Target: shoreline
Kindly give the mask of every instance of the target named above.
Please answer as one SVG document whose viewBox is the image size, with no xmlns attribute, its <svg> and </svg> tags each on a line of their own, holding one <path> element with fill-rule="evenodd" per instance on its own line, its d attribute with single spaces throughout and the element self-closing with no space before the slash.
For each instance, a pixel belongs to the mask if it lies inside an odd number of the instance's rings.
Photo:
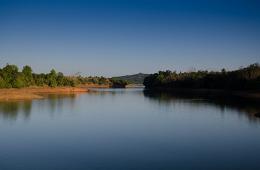
<svg viewBox="0 0 260 170">
<path fill-rule="evenodd" d="M 0 89 L 0 101 L 10 101 L 25 100 L 42 99 L 46 97 L 45 93 L 46 94 L 72 94 L 85 93 L 91 91 L 88 89 L 93 88 L 111 88 L 111 86 L 107 85 L 89 84 L 86 84 L 75 87 L 53 87 L 55 88 L 49 87 L 35 87 L 15 88 L 6 88 Z M 132 86 L 126 88 L 132 88 L 136 86 L 130 87 Z"/>
<path fill-rule="evenodd" d="M 110 85 L 108 84 L 100 84 L 102 85 L 96 84 L 84 84 L 77 86 L 80 88 L 110 88 Z"/>
<path fill-rule="evenodd" d="M 26 100 L 41 99 L 45 98 L 43 94 L 68 94 L 81 93 L 85 93 L 89 91 L 87 88 L 79 87 L 57 87 L 53 88 L 49 87 L 31 87 L 27 88 L 23 88 L 19 89 L 14 88 L 6 89 L 0 89 L 0 101 L 4 101 L 21 100 Z"/>
</svg>

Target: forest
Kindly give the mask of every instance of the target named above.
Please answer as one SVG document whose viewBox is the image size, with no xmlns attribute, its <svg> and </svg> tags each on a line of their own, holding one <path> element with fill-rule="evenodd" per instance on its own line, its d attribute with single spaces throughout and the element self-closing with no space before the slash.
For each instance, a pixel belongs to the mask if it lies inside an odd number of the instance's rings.
<svg viewBox="0 0 260 170">
<path fill-rule="evenodd" d="M 213 89 L 236 90 L 260 90 L 260 65 L 257 63 L 250 65 L 246 67 L 231 71 L 226 71 L 224 68 L 220 71 L 203 71 L 181 72 L 177 73 L 176 71 L 159 71 L 158 73 L 152 74 L 144 79 L 144 84 L 147 89 L 162 89 L 185 88 L 191 88 L 195 89 L 199 88 L 208 89 Z"/>
<path fill-rule="evenodd" d="M 6 64 L 6 66 L 2 68 L 0 68 L 0 88 L 20 88 L 34 86 L 38 86 L 42 87 L 46 86 L 51 87 L 58 87 L 67 86 L 74 87 L 80 85 L 89 84 L 108 85 L 111 87 L 125 87 L 128 83 L 127 81 L 115 79 L 113 78 L 109 78 L 94 76 L 85 77 L 81 76 L 65 76 L 62 72 L 58 72 L 54 69 L 53 69 L 48 73 L 47 74 L 41 73 L 40 74 L 34 73 L 31 67 L 27 65 L 23 67 L 21 71 L 19 71 L 19 68 L 15 65 Z"/>
</svg>

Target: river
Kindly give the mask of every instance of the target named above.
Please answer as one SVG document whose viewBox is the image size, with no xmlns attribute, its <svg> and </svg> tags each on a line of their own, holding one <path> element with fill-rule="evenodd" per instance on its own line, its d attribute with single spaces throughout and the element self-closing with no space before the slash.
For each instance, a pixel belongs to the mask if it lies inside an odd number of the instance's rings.
<svg viewBox="0 0 260 170">
<path fill-rule="evenodd" d="M 132 89 L 99 89 L 86 94 L 56 95 L 48 95 L 45 99 L 26 101 L 0 102 L 0 170 L 109 170 L 141 170 L 145 169 L 149 170 L 196 169 L 260 169 L 260 118 L 255 117 L 253 113 L 260 112 L 260 104 L 242 101 L 215 99 L 202 97 L 174 95 L 146 92 L 141 88 Z"/>
</svg>

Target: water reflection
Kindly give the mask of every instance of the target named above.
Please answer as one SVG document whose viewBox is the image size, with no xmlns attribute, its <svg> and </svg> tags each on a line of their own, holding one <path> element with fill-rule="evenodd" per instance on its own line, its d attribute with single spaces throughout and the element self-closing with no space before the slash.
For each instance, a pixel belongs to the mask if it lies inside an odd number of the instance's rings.
<svg viewBox="0 0 260 170">
<path fill-rule="evenodd" d="M 46 98 L 40 100 L 0 103 L 0 132 L 3 136 L 0 141 L 0 169 L 18 170 L 23 169 L 76 169 L 124 169 L 253 169 L 259 169 L 260 143 L 260 125 L 256 119 L 249 115 L 260 108 L 257 104 L 229 99 L 224 99 L 191 95 L 143 92 L 142 89 L 107 89 L 78 95 L 47 95 Z M 28 119 L 30 121 L 23 121 L 22 117 Z M 221 117 L 223 112 L 225 116 Z"/>
<path fill-rule="evenodd" d="M 30 101 L 32 100 L 20 101 L 4 101 L 0 102 L 0 118 L 2 118 L 6 120 L 15 120 L 19 117 L 26 119 L 30 119 L 29 118 L 31 114 L 33 105 L 34 106 L 38 106 L 35 108 L 41 109 L 39 110 L 48 109 L 49 114 L 53 114 L 58 111 L 59 112 L 61 108 L 65 105 L 69 107 L 69 108 L 73 108 L 75 104 L 75 100 L 78 95 L 79 94 L 45 94 L 44 96 L 45 98 L 40 100 L 36 100 Z"/>
<path fill-rule="evenodd" d="M 18 115 L 20 115 L 24 118 L 28 118 L 30 116 L 31 112 L 32 102 L 30 101 L 14 101 L 12 102 L 0 102 L 0 117 L 6 119 L 16 119 Z"/>
<path fill-rule="evenodd" d="M 157 92 L 146 91 L 141 88 L 139 89 L 94 89 L 88 93 L 83 95 L 78 102 L 89 102 L 88 99 L 100 101 L 101 98 L 109 100 L 113 100 L 119 98 L 123 100 L 127 96 L 136 100 L 144 98 L 149 100 L 147 101 L 153 105 L 155 103 L 161 106 L 165 109 L 171 109 L 176 106 L 183 104 L 188 107 L 196 107 L 198 108 L 209 107 L 220 110 L 220 113 L 238 114 L 242 116 L 247 118 L 251 122 L 260 122 L 260 118 L 256 117 L 255 114 L 260 112 L 260 106 L 259 101 L 245 100 L 228 96 L 212 96 L 200 94 L 182 93 L 168 93 L 156 91 Z M 43 110 L 52 116 L 61 114 L 65 111 L 70 112 L 68 111 L 74 112 L 75 107 L 78 107 L 76 99 L 80 94 L 46 94 L 44 99 L 39 100 L 27 101 L 0 102 L 0 119 L 11 120 L 15 120 L 19 117 L 24 119 L 28 119 L 33 112 L 38 112 L 41 110 Z"/>
<path fill-rule="evenodd" d="M 75 102 L 75 100 L 79 94 L 47 94 L 43 97 L 45 97 L 42 101 L 37 103 L 38 104 L 38 108 L 43 109 L 49 108 L 48 109 L 50 110 L 48 110 L 50 114 L 61 113 L 61 109 L 62 109 L 64 105 L 68 106 L 68 108 L 74 108 Z"/>
<path fill-rule="evenodd" d="M 236 111 L 233 113 L 236 113 L 244 116 L 247 117 L 250 122 L 256 122 L 260 123 L 260 118 L 255 115 L 260 112 L 260 104 L 258 100 L 252 100 L 226 95 L 213 95 L 201 94 L 187 93 L 173 92 L 169 93 L 158 91 L 152 91 L 144 90 L 143 93 L 146 98 L 151 102 L 157 103 L 158 105 L 165 106 L 178 105 L 182 103 L 194 107 L 204 107 L 208 106 L 213 107 L 216 109 L 220 109 L 221 113 L 225 114 L 225 111 L 230 110 Z"/>
<path fill-rule="evenodd" d="M 137 97 L 143 97 L 143 88 L 111 88 L 97 88 L 95 89 L 90 89 L 89 93 L 86 95 L 91 96 L 97 96 L 102 98 L 107 97 L 111 98 L 112 99 L 117 97 L 119 98 L 123 96 L 129 96 L 133 95 Z"/>
</svg>

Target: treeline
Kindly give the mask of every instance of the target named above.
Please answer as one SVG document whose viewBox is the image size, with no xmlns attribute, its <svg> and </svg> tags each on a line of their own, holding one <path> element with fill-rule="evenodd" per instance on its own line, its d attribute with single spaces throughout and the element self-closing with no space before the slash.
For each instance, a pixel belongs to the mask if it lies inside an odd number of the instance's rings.
<svg viewBox="0 0 260 170">
<path fill-rule="evenodd" d="M 182 72 L 178 73 L 175 71 L 160 71 L 145 78 L 144 83 L 145 87 L 151 89 L 158 88 L 162 89 L 165 88 L 169 89 L 174 88 L 192 88 L 197 89 L 195 88 L 215 89 L 238 90 L 260 90 L 260 67 L 258 63 L 249 65 L 248 67 L 243 68 L 233 71 L 226 71 L 224 68 L 220 71 L 206 71 Z"/>
<path fill-rule="evenodd" d="M 121 85 L 121 87 L 126 86 L 124 85 L 128 83 L 125 81 L 120 81 L 109 78 L 95 76 L 95 77 L 89 76 L 91 77 L 73 76 L 64 76 L 64 74 L 60 72 L 58 72 L 53 69 L 48 73 L 47 74 L 41 73 L 42 74 L 33 73 L 33 71 L 31 67 L 27 65 L 23 67 L 23 68 L 20 72 L 16 65 L 11 65 L 7 64 L 4 68 L 0 68 L 0 88 L 18 88 L 34 86 L 43 86 L 54 87 L 69 86 L 74 87 L 78 85 L 91 84 L 108 85 L 112 87 L 115 85 L 117 86 Z"/>
<path fill-rule="evenodd" d="M 131 82 L 122 79 L 111 77 L 113 78 L 106 78 L 102 76 L 100 77 L 96 76 L 92 76 L 86 77 L 78 76 L 77 79 L 79 82 L 79 84 L 92 84 L 103 85 L 107 85 L 113 88 L 123 88 Z"/>
<path fill-rule="evenodd" d="M 11 65 L 7 64 L 6 66 L 1 69 L 0 70 L 0 88 L 19 88 L 33 86 L 47 86 L 51 87 L 62 86 L 76 86 L 78 82 L 77 78 L 64 76 L 63 73 L 59 72 L 58 73 L 53 69 L 47 74 L 42 74 L 44 73 L 39 74 L 33 73 L 32 68 L 29 66 L 24 66 L 21 72 L 19 72 L 19 68 L 15 65 Z"/>
<path fill-rule="evenodd" d="M 110 87 L 117 88 L 125 88 L 126 86 L 127 85 L 131 83 L 129 81 L 118 78 L 111 78 L 110 81 L 112 82 L 112 86 Z"/>
<path fill-rule="evenodd" d="M 112 77 L 116 79 L 124 80 L 130 84 L 143 84 L 144 80 L 145 77 L 149 76 L 149 74 L 137 73 L 139 74 L 128 75 L 116 77 Z"/>
</svg>

